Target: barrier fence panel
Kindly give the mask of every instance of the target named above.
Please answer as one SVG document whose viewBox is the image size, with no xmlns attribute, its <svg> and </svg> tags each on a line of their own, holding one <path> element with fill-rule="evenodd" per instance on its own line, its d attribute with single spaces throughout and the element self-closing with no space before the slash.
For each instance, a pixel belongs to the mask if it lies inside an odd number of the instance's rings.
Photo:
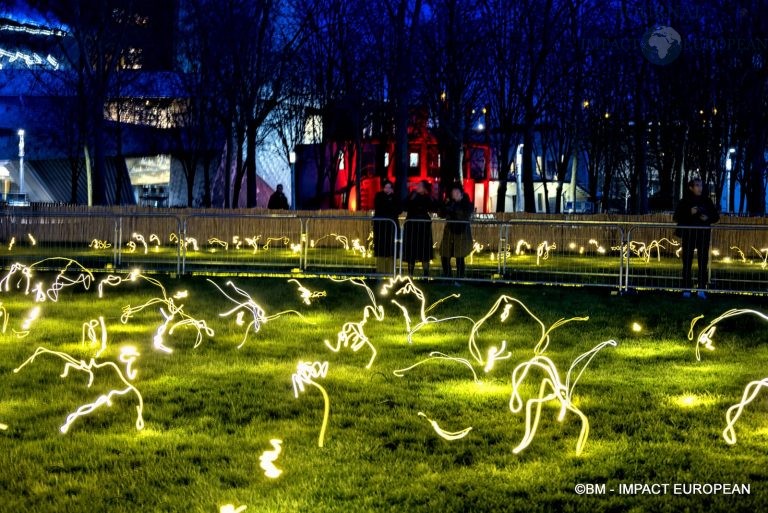
<svg viewBox="0 0 768 513">
<path fill-rule="evenodd" d="M 180 264 L 180 258 L 185 245 L 192 246 L 196 241 L 185 240 L 182 226 L 182 220 L 177 216 L 168 214 L 132 213 L 118 216 L 118 241 L 117 245 L 118 265 L 122 269 L 139 268 L 157 271 L 181 273 Z"/>
<path fill-rule="evenodd" d="M 714 291 L 764 293 L 768 292 L 768 228 L 738 225 L 715 225 L 710 228 L 694 227 L 681 228 L 689 233 L 692 240 L 704 240 L 707 236 L 710 240 L 707 255 L 709 289 Z M 702 288 L 698 282 L 699 257 L 698 250 L 692 242 L 692 287 L 684 287 L 682 276 L 682 234 L 675 225 L 667 224 L 638 225 L 628 228 L 628 286 L 635 288 L 682 290 Z"/>
<path fill-rule="evenodd" d="M 503 223 L 480 221 L 482 222 L 448 221 L 441 219 L 435 219 L 430 222 L 433 240 L 433 256 L 430 267 L 431 276 L 449 279 L 488 280 L 500 278 L 500 268 L 499 249 L 501 245 L 502 231 L 504 227 Z M 456 257 L 463 255 L 463 272 Z M 407 223 L 427 223 L 430 221 L 411 220 Z"/>
<path fill-rule="evenodd" d="M 302 267 L 302 244 L 303 220 L 293 216 L 257 215 L 193 214 L 186 218 L 186 238 L 195 238 L 197 245 L 187 244 L 183 262 L 183 272 L 198 272 L 287 273 Z"/>
<path fill-rule="evenodd" d="M 312 273 L 349 274 L 359 275 L 364 274 L 374 274 L 376 270 L 376 261 L 373 255 L 373 219 L 369 217 L 347 217 L 317 216 L 306 219 L 306 241 L 304 259 L 304 271 Z"/>
<path fill-rule="evenodd" d="M 86 268 L 99 270 L 113 268 L 116 261 L 116 218 L 110 214 L 102 213 L 97 214 L 79 213 L 37 212 L 25 209 L 16 209 L 4 213 L 0 222 L 0 265 L 4 268 L 9 268 L 15 261 L 27 265 L 38 262 L 37 269 L 47 268 L 56 269 L 63 267 L 62 263 L 47 259 L 74 259 Z"/>
<path fill-rule="evenodd" d="M 501 249 L 502 267 L 502 278 L 509 281 L 524 283 L 568 284 L 620 287 L 622 273 L 620 253 L 624 231 L 618 225 L 595 222 L 543 221 L 512 221 L 507 224 L 505 236 L 506 246 Z"/>
</svg>

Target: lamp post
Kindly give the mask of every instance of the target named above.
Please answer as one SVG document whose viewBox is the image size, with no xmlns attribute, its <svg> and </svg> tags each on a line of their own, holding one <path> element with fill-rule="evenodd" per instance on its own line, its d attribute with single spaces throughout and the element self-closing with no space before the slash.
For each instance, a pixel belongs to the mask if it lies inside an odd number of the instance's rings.
<svg viewBox="0 0 768 513">
<path fill-rule="evenodd" d="M 19 159 L 19 191 L 22 196 L 25 188 L 24 183 L 24 138 L 25 132 L 23 129 L 19 129 L 17 133 L 19 137 L 19 151 L 18 155 Z"/>
<path fill-rule="evenodd" d="M 289 159 L 291 175 L 291 203 L 290 205 L 293 210 L 296 210 L 296 182 L 295 169 L 296 155 L 295 151 L 289 151 Z"/>
</svg>

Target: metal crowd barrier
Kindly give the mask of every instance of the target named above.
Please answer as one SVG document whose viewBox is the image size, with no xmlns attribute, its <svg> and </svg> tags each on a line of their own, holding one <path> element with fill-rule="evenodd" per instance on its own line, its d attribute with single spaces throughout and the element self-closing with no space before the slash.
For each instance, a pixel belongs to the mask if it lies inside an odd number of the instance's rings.
<svg viewBox="0 0 768 513">
<path fill-rule="evenodd" d="M 149 213 L 59 213 L 12 209 L 0 213 L 0 266 L 7 270 L 15 261 L 40 268 L 61 269 L 63 259 L 72 259 L 95 271 L 129 270 L 135 267 L 157 272 L 263 275 L 349 275 L 379 277 L 408 272 L 405 230 L 410 229 L 432 237 L 429 279 L 440 279 L 550 285 L 583 285 L 614 288 L 624 293 L 633 289 L 682 290 L 681 238 L 672 224 L 552 220 L 531 220 L 452 222 L 441 219 L 400 221 L 398 227 L 390 220 L 377 220 L 387 239 L 379 239 L 394 258 L 377 258 L 374 243 L 374 218 L 367 216 L 322 216 L 195 214 Z M 722 292 L 768 294 L 768 227 L 720 224 L 712 226 L 708 272 L 709 290 Z M 463 245 L 465 267 L 464 276 L 457 276 L 457 260 L 450 259 L 450 275 L 444 275 L 441 263 L 442 246 L 447 232 L 463 233 L 468 223 L 472 238 L 471 247 Z M 414 278 L 421 279 L 424 271 L 420 262 L 416 262 Z M 696 254 L 693 265 L 694 287 L 698 268 Z M 691 227 L 693 231 L 710 229 Z"/>
</svg>

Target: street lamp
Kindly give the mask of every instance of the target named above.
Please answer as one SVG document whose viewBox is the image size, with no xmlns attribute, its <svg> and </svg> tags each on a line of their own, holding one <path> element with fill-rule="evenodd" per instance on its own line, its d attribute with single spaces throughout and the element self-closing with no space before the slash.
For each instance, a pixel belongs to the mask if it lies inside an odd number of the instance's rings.
<svg viewBox="0 0 768 513">
<path fill-rule="evenodd" d="M 19 191 L 22 196 L 25 188 L 24 185 L 24 138 L 25 132 L 23 129 L 19 129 L 17 133 L 19 137 L 19 151 L 18 155 L 19 159 L 19 176 L 20 174 Z"/>
<path fill-rule="evenodd" d="M 291 175 L 291 208 L 296 210 L 296 180 L 295 171 L 296 155 L 295 151 L 289 151 L 289 159 Z"/>
</svg>

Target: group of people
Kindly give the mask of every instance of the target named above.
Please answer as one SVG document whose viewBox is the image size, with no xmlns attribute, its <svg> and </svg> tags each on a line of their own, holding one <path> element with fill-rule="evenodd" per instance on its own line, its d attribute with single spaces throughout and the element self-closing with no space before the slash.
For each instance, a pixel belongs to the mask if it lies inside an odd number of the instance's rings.
<svg viewBox="0 0 768 513">
<path fill-rule="evenodd" d="M 395 195 L 393 183 L 385 179 L 381 191 L 375 196 L 373 229 L 374 239 L 374 253 L 377 258 L 377 273 L 391 273 L 394 269 L 394 244 L 399 228 L 398 216 L 405 210 L 406 218 L 402 233 L 403 261 L 407 263 L 409 277 L 414 275 L 416 262 L 421 262 L 424 276 L 429 276 L 434 244 L 431 221 L 433 212 L 445 218 L 446 222 L 440 246 L 440 253 L 443 276 L 451 277 L 453 272 L 451 260 L 456 259 L 456 278 L 465 277 L 465 258 L 472 252 L 473 244 L 470 221 L 474 208 L 460 184 L 453 184 L 448 188 L 445 200 L 442 204 L 433 198 L 430 182 L 421 180 L 409 194 L 404 204 L 400 203 Z"/>
<path fill-rule="evenodd" d="M 444 278 L 452 276 L 451 258 L 456 260 L 456 278 L 465 277 L 465 258 L 472 252 L 473 244 L 470 221 L 474 208 L 460 184 L 452 184 L 447 191 L 445 201 L 441 204 L 433 198 L 430 183 L 425 180 L 418 182 L 403 205 L 397 199 L 392 181 L 384 180 L 381 191 L 375 196 L 373 229 L 374 239 L 374 253 L 377 258 L 377 272 L 386 274 L 394 271 L 394 244 L 399 228 L 398 218 L 402 212 L 407 212 L 402 234 L 403 260 L 407 265 L 409 277 L 414 275 L 416 261 L 421 262 L 424 276 L 429 276 L 434 244 L 431 224 L 432 214 L 436 213 L 447 220 L 439 250 Z M 703 183 L 698 177 L 689 181 L 685 193 L 679 202 L 673 217 L 678 226 L 675 234 L 681 238 L 681 248 L 683 297 L 691 297 L 694 290 L 699 298 L 705 298 L 709 277 L 708 268 L 711 225 L 719 220 L 719 212 L 709 197 L 703 194 Z M 693 287 L 692 267 L 694 255 L 697 254 L 698 272 L 697 288 Z"/>
</svg>

